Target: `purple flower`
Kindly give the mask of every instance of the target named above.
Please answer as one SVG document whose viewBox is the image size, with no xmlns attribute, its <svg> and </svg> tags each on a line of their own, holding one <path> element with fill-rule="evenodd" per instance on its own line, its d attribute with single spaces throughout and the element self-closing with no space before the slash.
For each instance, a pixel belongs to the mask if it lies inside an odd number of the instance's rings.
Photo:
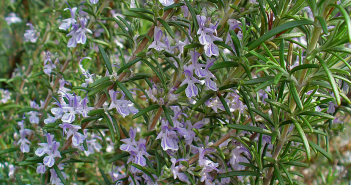
<svg viewBox="0 0 351 185">
<path fill-rule="evenodd" d="M 179 149 L 178 144 L 178 138 L 176 132 L 170 129 L 167 122 L 164 120 L 162 120 L 161 131 L 158 135 L 156 139 L 161 139 L 161 147 L 162 147 L 164 151 L 169 150 L 177 150 Z"/>
<path fill-rule="evenodd" d="M 176 167 L 176 163 L 182 161 L 187 161 L 184 159 L 179 159 L 171 158 L 172 165 L 170 169 L 173 175 L 174 179 L 179 178 L 179 180 L 189 184 L 190 183 L 188 177 L 185 173 L 181 172 L 181 170 L 183 166 L 184 165 L 180 164 L 177 166 Z"/>
<path fill-rule="evenodd" d="M 81 100 L 79 104 L 80 106 L 77 107 L 77 112 L 80 114 L 84 117 L 88 117 L 88 115 L 86 115 L 90 112 L 88 111 L 95 109 L 92 107 L 88 107 L 88 105 L 87 105 L 89 101 L 87 97 L 87 95 L 85 98 Z"/>
<path fill-rule="evenodd" d="M 210 37 L 206 37 L 207 41 L 207 45 L 206 43 L 204 47 L 205 53 L 208 57 L 214 56 L 218 56 L 219 55 L 219 51 L 218 46 L 214 44 L 214 41 L 222 41 L 222 39 L 211 34 Z"/>
<path fill-rule="evenodd" d="M 135 149 L 137 150 L 132 151 L 134 158 L 133 162 L 136 164 L 143 166 L 146 166 L 146 158 L 145 160 L 144 156 L 147 157 L 150 155 L 146 152 L 146 140 L 144 139 L 140 139 L 138 143 L 136 148 Z"/>
<path fill-rule="evenodd" d="M 78 31 L 77 33 L 78 29 L 78 25 L 73 25 L 71 32 L 68 34 L 67 35 L 67 36 L 71 36 L 71 37 L 68 42 L 67 45 L 67 47 L 76 47 L 77 43 L 77 39 Z"/>
<path fill-rule="evenodd" d="M 135 148 L 137 144 L 135 140 L 136 134 L 136 127 L 134 130 L 131 126 L 129 132 L 129 134 L 130 138 L 124 139 L 122 139 L 120 140 L 126 144 L 122 144 L 120 147 L 121 150 L 129 152 L 133 150 L 135 149 L 133 148 Z"/>
<path fill-rule="evenodd" d="M 44 174 L 46 172 L 46 168 L 44 164 L 43 166 L 43 163 L 38 163 L 39 166 L 37 167 L 36 172 L 40 174 Z"/>
<path fill-rule="evenodd" d="M 97 138 L 101 140 L 101 137 L 97 136 L 93 133 L 91 134 L 91 138 L 89 141 L 87 138 L 87 142 L 88 150 L 83 152 L 86 154 L 84 155 L 89 156 L 91 154 L 93 154 L 95 150 L 99 152 L 102 148 L 102 146 L 97 142 Z M 87 130 L 84 130 L 85 135 L 87 135 Z"/>
<path fill-rule="evenodd" d="M 160 3 L 164 6 L 169 6 L 175 3 L 174 2 L 173 0 L 159 0 Z"/>
<path fill-rule="evenodd" d="M 24 42 L 26 42 L 31 41 L 29 42 L 35 43 L 37 41 L 38 37 L 38 36 L 35 30 L 34 29 L 33 25 L 30 23 L 25 24 L 30 27 L 30 29 L 25 31 L 24 36 Z"/>
<path fill-rule="evenodd" d="M 13 23 L 17 23 L 23 21 L 18 17 L 17 16 L 15 13 L 10 13 L 8 17 L 5 17 L 5 20 L 9 26 L 10 25 Z"/>
<path fill-rule="evenodd" d="M 232 92 L 230 93 L 229 93 L 227 97 L 230 99 L 231 99 L 229 103 L 228 104 L 229 107 L 231 112 L 233 112 L 237 110 L 239 110 L 240 113 L 243 113 L 247 107 L 240 99 L 240 96 L 236 93 L 238 92 Z"/>
<path fill-rule="evenodd" d="M 191 129 L 195 129 L 197 130 L 201 128 L 210 121 L 208 120 L 210 119 L 206 118 L 202 120 L 197 122 L 196 122 L 193 126 L 189 120 L 184 123 L 183 124 L 179 123 L 177 128 L 175 128 L 182 137 L 184 137 L 185 141 L 186 144 L 190 146 L 194 139 L 195 139 L 196 135 L 194 131 Z M 172 122 L 175 123 L 179 121 L 175 120 Z M 179 126 L 183 125 L 182 126 L 182 127 Z"/>
<path fill-rule="evenodd" d="M 98 0 L 91 0 L 89 1 L 93 4 L 96 4 L 100 1 Z"/>
<path fill-rule="evenodd" d="M 222 37 L 221 39 L 213 34 L 217 34 L 217 28 L 219 23 L 218 21 L 215 25 L 211 23 L 210 22 L 209 28 L 205 27 L 206 22 L 210 20 L 211 19 L 208 19 L 204 16 L 197 15 L 197 20 L 199 25 L 199 29 L 197 32 L 198 35 L 200 35 L 199 38 L 199 42 L 203 45 L 204 45 L 205 54 L 209 57 L 213 56 L 211 55 L 218 56 L 219 54 L 218 45 L 217 47 L 214 43 L 214 41 L 222 41 Z"/>
<path fill-rule="evenodd" d="M 187 6 L 186 5 L 182 5 L 184 6 L 181 6 L 181 10 L 182 8 L 184 18 L 187 18 L 189 14 L 189 10 Z"/>
<path fill-rule="evenodd" d="M 51 56 L 50 52 L 47 52 L 45 61 L 44 62 L 44 70 L 43 70 L 45 74 L 49 75 L 51 74 L 53 69 L 56 69 L 56 65 L 52 62 L 51 57 Z M 57 58 L 56 60 L 58 60 Z"/>
<path fill-rule="evenodd" d="M 336 109 L 334 108 L 338 107 L 337 104 L 336 104 L 331 101 L 327 104 L 329 104 L 328 107 L 327 113 L 333 114 L 334 113 Z"/>
<path fill-rule="evenodd" d="M 51 176 L 50 179 L 50 183 L 54 185 L 62 185 L 62 183 L 55 170 L 54 169 L 50 169 Z M 65 169 L 63 168 L 63 164 L 58 164 L 60 165 L 57 165 L 59 169 L 60 170 L 62 175 L 64 179 L 67 179 L 67 175 L 61 170 Z"/>
<path fill-rule="evenodd" d="M 42 115 L 39 112 L 35 111 L 31 111 L 26 114 L 30 115 L 29 119 L 30 123 L 38 124 L 39 123 L 39 119 L 38 115 Z M 40 107 L 34 102 L 36 101 L 32 101 L 30 102 L 31 108 L 39 109 Z"/>
<path fill-rule="evenodd" d="M 175 46 L 171 46 L 169 39 L 167 35 L 165 35 L 164 40 L 165 45 L 167 46 L 166 51 L 172 54 L 174 53 L 173 48 L 174 50 Z"/>
<path fill-rule="evenodd" d="M 245 154 L 245 155 L 250 158 L 251 156 L 249 152 L 246 148 L 239 146 L 238 147 L 237 147 L 231 152 L 232 156 L 230 159 L 230 164 L 235 171 L 244 170 L 245 168 L 245 166 L 239 164 L 239 162 L 249 163 L 248 159 L 244 156 L 241 154 Z"/>
<path fill-rule="evenodd" d="M 125 177 L 126 177 L 126 175 L 123 169 L 125 167 L 121 166 L 122 167 L 116 166 L 118 167 L 115 167 L 112 171 L 108 173 L 110 176 L 112 180 L 112 182 L 116 182 L 116 185 L 118 184 L 120 178 L 121 179 Z M 117 169 L 117 174 L 116 172 Z"/>
<path fill-rule="evenodd" d="M 5 103 L 9 100 L 11 99 L 10 93 L 9 90 L 6 90 L 0 89 L 0 95 L 1 99 L 0 102 Z"/>
<path fill-rule="evenodd" d="M 205 104 L 207 107 L 211 107 L 215 113 L 218 113 L 218 110 L 220 110 L 224 111 L 225 109 L 222 103 L 218 97 L 217 96 L 214 98 L 212 98 L 205 102 Z M 227 104 L 229 103 L 229 99 L 225 98 L 224 99 L 227 103 Z"/>
<path fill-rule="evenodd" d="M 75 17 L 75 13 L 77 9 L 76 7 L 72 8 L 68 7 L 70 8 L 65 8 L 64 11 L 69 10 L 70 10 L 71 16 L 71 18 L 65 19 L 64 19 L 62 24 L 60 25 L 59 29 L 68 30 L 71 25 L 76 23 Z"/>
<path fill-rule="evenodd" d="M 54 141 L 54 135 L 48 134 L 46 134 L 47 138 L 47 143 L 39 143 L 40 147 L 41 145 L 42 147 L 37 149 L 35 152 L 36 155 L 40 157 L 44 155 L 45 154 L 47 154 L 47 156 L 45 156 L 43 160 L 43 164 L 49 167 L 51 167 L 53 166 L 55 162 L 55 158 L 57 157 L 61 158 L 60 151 L 59 153 L 58 149 L 61 143 Z"/>
<path fill-rule="evenodd" d="M 200 56 L 200 55 L 195 49 L 194 51 L 190 51 L 191 59 L 192 63 L 191 65 L 193 69 L 194 67 L 195 73 L 199 78 L 201 78 L 207 76 L 207 71 L 204 69 L 203 68 L 207 65 L 198 63 L 198 59 Z"/>
<path fill-rule="evenodd" d="M 159 27 L 155 26 L 154 31 L 154 40 L 150 46 L 149 45 L 148 49 L 153 48 L 158 51 L 161 51 L 167 49 L 167 46 L 163 43 L 161 41 L 162 35 L 163 37 L 163 33 L 162 31 Z"/>
<path fill-rule="evenodd" d="M 67 123 L 63 122 L 65 123 L 59 125 L 63 130 L 63 131 L 66 135 L 66 139 L 68 139 L 71 135 L 72 137 L 72 142 L 73 146 L 77 147 L 81 145 L 79 144 L 82 144 L 86 138 L 83 134 L 79 133 L 78 130 L 81 129 L 81 126 L 77 125 L 69 124 L 71 123 Z M 68 132 L 67 130 L 68 128 Z"/>
<path fill-rule="evenodd" d="M 124 117 L 130 114 L 134 114 L 138 113 L 138 109 L 135 108 L 133 103 L 129 100 L 124 100 L 125 96 L 122 92 L 118 91 L 115 91 L 111 89 L 110 91 L 109 89 L 109 94 L 111 99 L 111 103 L 109 108 L 108 108 L 109 110 L 115 108 L 119 112 L 117 113 L 121 114 L 123 118 Z M 122 94 L 122 97 L 119 99 L 117 99 L 117 94 L 120 93 Z"/>
<path fill-rule="evenodd" d="M 195 83 L 202 83 L 199 80 L 193 77 L 193 71 L 194 69 L 192 65 L 188 66 L 185 66 L 184 64 L 184 72 L 187 77 L 180 85 L 181 86 L 188 84 L 188 85 L 185 91 L 188 98 L 190 98 L 194 96 L 198 95 L 198 89 Z"/>
<path fill-rule="evenodd" d="M 29 135 L 32 131 L 28 129 L 25 129 L 24 126 L 23 119 L 20 123 L 19 121 L 18 124 L 20 127 L 20 131 L 19 129 L 21 140 L 20 138 L 18 142 L 17 140 L 17 144 L 20 144 L 20 149 L 22 152 L 23 153 L 28 153 L 30 151 L 30 147 L 29 145 L 31 142 L 24 137 L 28 136 L 29 136 Z"/>
<path fill-rule="evenodd" d="M 198 162 L 200 167 L 202 167 L 202 170 L 200 174 L 201 178 L 200 181 L 203 182 L 205 181 L 206 185 L 209 184 L 213 184 L 213 182 L 212 182 L 214 179 L 210 174 L 213 170 L 218 171 L 220 171 L 216 168 L 218 167 L 218 163 L 214 163 L 214 162 L 206 158 L 205 159 L 205 154 L 211 150 L 214 150 L 210 148 L 204 149 L 200 147 L 198 148 L 199 154 L 199 158 Z"/>
<path fill-rule="evenodd" d="M 271 90 L 269 86 L 267 86 L 267 88 L 265 90 L 261 89 L 258 91 L 259 95 L 259 97 L 263 97 L 260 99 L 262 99 L 262 103 L 266 104 L 265 99 L 268 99 L 269 98 L 267 92 L 270 92 Z"/>
<path fill-rule="evenodd" d="M 80 21 L 81 26 L 76 32 L 77 36 L 76 34 L 76 42 L 78 43 L 85 44 L 86 42 L 86 37 L 85 33 L 93 34 L 91 33 L 93 32 L 89 29 L 85 27 L 86 23 L 87 23 L 87 19 L 85 18 L 81 18 Z"/>
</svg>

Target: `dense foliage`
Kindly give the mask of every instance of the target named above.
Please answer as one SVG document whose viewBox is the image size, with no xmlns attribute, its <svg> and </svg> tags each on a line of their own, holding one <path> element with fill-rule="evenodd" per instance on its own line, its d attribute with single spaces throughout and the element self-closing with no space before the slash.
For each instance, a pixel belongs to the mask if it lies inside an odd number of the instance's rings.
<svg viewBox="0 0 351 185">
<path fill-rule="evenodd" d="M 341 143 L 339 133 L 348 129 L 348 117 L 351 111 L 349 90 L 351 66 L 350 61 L 351 22 L 349 12 L 351 1 L 321 0 L 100 0 L 54 0 L 50 1 L 34 0 L 2 0 L 0 6 L 4 8 L 0 13 L 0 65 L 0 183 L 5 184 L 187 184 L 288 184 L 313 183 L 338 184 L 350 182 L 350 160 L 343 157 L 351 147 Z"/>
</svg>

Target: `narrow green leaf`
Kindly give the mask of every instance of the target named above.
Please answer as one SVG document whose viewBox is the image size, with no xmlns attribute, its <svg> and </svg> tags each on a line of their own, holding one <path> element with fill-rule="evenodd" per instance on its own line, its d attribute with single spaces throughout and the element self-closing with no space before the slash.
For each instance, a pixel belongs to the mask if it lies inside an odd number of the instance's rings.
<svg viewBox="0 0 351 185">
<path fill-rule="evenodd" d="M 301 138 L 303 143 L 306 150 L 307 159 L 309 160 L 311 159 L 311 155 L 309 143 L 307 138 L 303 130 L 300 125 L 297 121 L 293 119 L 294 120 L 292 120 Z"/>
<path fill-rule="evenodd" d="M 227 103 L 223 97 L 220 93 L 217 93 L 217 95 L 219 98 L 226 111 L 229 116 L 231 116 L 231 113 L 229 107 Z"/>
<path fill-rule="evenodd" d="M 290 93 L 292 94 L 293 98 L 294 99 L 297 106 L 300 110 L 303 110 L 303 105 L 301 101 L 295 85 L 295 83 L 292 79 L 290 82 Z"/>
<path fill-rule="evenodd" d="M 106 121 L 107 124 L 109 128 L 109 130 L 111 134 L 111 138 L 113 143 L 115 143 L 115 138 L 116 140 L 115 133 L 111 120 L 110 121 L 109 116 L 104 113 L 102 115 Z M 117 127 L 116 129 L 118 129 Z"/>
<path fill-rule="evenodd" d="M 271 99 L 265 99 L 265 101 L 271 104 L 284 110 L 290 113 L 291 113 L 291 109 L 286 105 L 279 102 L 277 102 Z"/>
<path fill-rule="evenodd" d="M 304 65 L 299 65 L 295 67 L 291 70 L 290 69 L 289 73 L 292 74 L 297 71 L 302 69 L 315 68 L 319 68 L 320 66 L 316 64 L 302 64 Z"/>
<path fill-rule="evenodd" d="M 26 113 L 32 111 L 38 112 L 38 109 L 34 108 L 24 108 L 18 111 L 19 114 L 24 113 Z"/>
<path fill-rule="evenodd" d="M 270 117 L 266 114 L 262 112 L 257 109 L 254 109 L 253 107 L 252 111 L 253 111 L 259 115 L 271 124 L 271 126 L 274 126 L 274 124 Z"/>
<path fill-rule="evenodd" d="M 119 154 L 118 154 L 111 158 L 107 161 L 109 163 L 120 160 L 121 159 L 130 155 L 129 154 L 128 152 L 123 152 Z"/>
<path fill-rule="evenodd" d="M 65 180 L 60 170 L 56 164 L 55 163 L 53 167 L 58 177 L 60 178 L 61 182 L 61 183 L 66 184 Z"/>
<path fill-rule="evenodd" d="M 86 118 L 85 118 L 80 122 L 83 123 L 84 123 L 92 121 L 97 120 L 101 118 L 100 114 L 99 116 L 90 116 Z"/>
<path fill-rule="evenodd" d="M 205 96 L 196 102 L 194 106 L 193 105 L 192 110 L 194 110 L 198 107 L 204 103 L 209 99 L 212 97 L 213 97 L 214 93 L 215 92 L 211 93 Z"/>
<path fill-rule="evenodd" d="M 241 46 L 239 38 L 238 39 L 236 32 L 235 34 L 234 30 L 230 30 L 229 32 L 231 36 L 231 38 L 233 42 L 235 49 L 234 47 L 237 56 L 240 57 L 241 57 L 241 55 L 240 50 Z"/>
<path fill-rule="evenodd" d="M 22 182 L 21 177 L 19 174 L 15 174 L 15 177 L 19 185 L 26 185 Z"/>
<path fill-rule="evenodd" d="M 288 179 L 290 184 L 293 184 L 293 182 L 289 172 L 287 170 L 283 165 L 279 164 L 282 170 L 283 170 L 286 175 Z"/>
<path fill-rule="evenodd" d="M 104 61 L 107 68 L 109 72 L 109 74 L 113 75 L 111 74 L 113 74 L 113 70 L 112 69 L 111 64 L 104 49 L 99 45 L 98 46 L 99 50 L 103 58 L 103 62 Z"/>
<path fill-rule="evenodd" d="M 129 68 L 137 62 L 141 60 L 143 58 L 139 58 L 139 57 L 135 59 L 122 66 L 117 72 L 118 75 L 122 73 L 125 69 Z"/>
<path fill-rule="evenodd" d="M 180 87 L 173 93 L 178 94 L 184 91 L 187 87 L 187 85 L 184 85 Z"/>
<path fill-rule="evenodd" d="M 220 41 L 214 41 L 213 43 L 216 45 L 221 46 L 222 46 L 222 47 L 227 49 L 233 53 L 235 53 L 231 47 L 228 45 L 224 43 L 226 42 Z"/>
<path fill-rule="evenodd" d="M 313 134 L 313 129 L 311 125 L 310 124 L 307 119 L 302 116 L 299 116 L 299 118 L 301 118 L 306 125 Z"/>
<path fill-rule="evenodd" d="M 252 42 L 251 42 L 246 46 L 251 50 L 255 48 L 272 37 L 286 30 L 300 26 L 305 25 L 311 25 L 315 24 L 311 21 L 309 20 L 296 20 L 298 21 L 293 21 L 280 25 L 279 26 L 274 28 L 267 32 L 256 40 Z"/>
<path fill-rule="evenodd" d="M 147 132 L 142 134 L 143 137 L 151 136 L 152 135 L 156 135 L 156 130 L 152 130 L 154 131 Z"/>
<path fill-rule="evenodd" d="M 108 47 L 110 47 L 110 44 L 102 40 L 98 39 L 90 39 L 90 41 L 98 44 L 104 45 Z"/>
<path fill-rule="evenodd" d="M 283 164 L 294 166 L 301 167 L 308 167 L 308 164 L 303 163 L 295 161 L 290 161 L 288 162 L 284 162 Z"/>
<path fill-rule="evenodd" d="M 193 20 L 193 28 L 194 30 L 198 30 L 198 25 L 197 21 L 196 14 L 193 7 L 189 2 L 188 0 L 184 0 L 184 1 L 190 12 Z"/>
<path fill-rule="evenodd" d="M 26 170 L 25 173 L 30 183 L 30 184 L 34 185 L 35 184 L 33 179 L 32 175 L 30 175 Z"/>
<path fill-rule="evenodd" d="M 331 4 L 328 6 L 332 6 L 339 9 L 340 12 L 343 16 L 345 20 L 345 22 L 347 26 L 348 30 L 348 34 L 349 42 L 351 42 L 351 22 L 350 17 L 348 13 L 344 8 L 337 4 Z"/>
<path fill-rule="evenodd" d="M 96 19 L 96 16 L 94 12 L 88 9 L 83 8 L 82 11 L 83 11 L 91 15 Z"/>
<path fill-rule="evenodd" d="M 97 22 L 104 30 L 106 34 L 108 39 L 110 38 L 110 34 L 108 30 L 105 25 L 100 22 Z"/>
<path fill-rule="evenodd" d="M 107 185 L 108 185 L 112 184 L 107 177 L 104 171 L 102 170 L 104 169 L 99 168 L 99 170 L 106 184 Z"/>
<path fill-rule="evenodd" d="M 331 161 L 333 161 L 333 159 L 331 155 L 332 154 L 330 154 L 318 145 L 314 143 L 311 141 L 309 141 L 309 144 L 312 145 L 310 146 L 314 148 L 319 152 L 326 157 Z"/>
<path fill-rule="evenodd" d="M 300 115 L 307 115 L 311 116 L 322 117 L 328 119 L 334 119 L 334 117 L 332 115 L 321 112 L 313 111 L 304 111 L 306 112 L 301 112 Z"/>
<path fill-rule="evenodd" d="M 280 82 L 279 81 L 283 75 L 283 73 L 278 73 L 275 77 L 273 83 L 275 85 L 276 85 Z"/>
<path fill-rule="evenodd" d="M 173 4 L 169 6 L 164 7 L 164 11 L 166 11 L 173 8 L 179 7 L 185 5 L 184 3 L 177 3 Z"/>
<path fill-rule="evenodd" d="M 133 120 L 134 119 L 147 113 L 148 112 L 149 112 L 156 109 L 160 107 L 158 104 L 154 104 L 152 105 L 147 107 L 141 110 L 133 116 Z"/>
<path fill-rule="evenodd" d="M 108 112 L 107 112 L 109 115 L 111 119 L 113 124 L 116 131 L 117 137 L 117 141 L 120 141 L 121 136 L 119 126 L 116 120 L 117 119 L 113 119 L 115 118 Z"/>
<path fill-rule="evenodd" d="M 320 16 L 318 16 L 314 17 L 318 20 L 323 30 L 324 34 L 328 34 L 328 30 L 327 25 L 325 19 L 324 19 Z"/>
<path fill-rule="evenodd" d="M 220 174 L 218 178 L 223 178 L 237 176 L 256 176 L 258 177 L 262 175 L 258 172 L 252 171 L 231 171 L 233 172 L 224 173 Z"/>
<path fill-rule="evenodd" d="M 267 135 L 272 136 L 272 132 L 266 129 L 261 128 L 259 127 L 247 125 L 232 124 L 228 124 L 227 127 L 229 128 L 241 130 L 255 132 Z"/>
<path fill-rule="evenodd" d="M 185 46 L 184 45 L 184 50 L 189 49 L 195 48 L 199 48 L 203 46 L 202 45 L 198 43 L 192 43 L 194 44 L 189 44 Z"/>
<path fill-rule="evenodd" d="M 146 168 L 134 163 L 132 165 L 142 171 L 147 175 L 155 182 L 156 182 L 155 179 L 151 173 L 147 170 L 146 169 Z"/>
<path fill-rule="evenodd" d="M 261 77 L 255 78 L 251 80 L 244 81 L 243 80 L 242 85 L 254 85 L 260 83 L 266 82 L 270 80 L 274 80 L 275 77 L 271 76 L 266 76 L 268 77 Z"/>
<path fill-rule="evenodd" d="M 277 179 L 278 179 L 278 183 L 281 185 L 284 185 L 285 184 L 280 171 L 277 165 L 275 163 L 274 166 L 274 173 Z"/>
<path fill-rule="evenodd" d="M 139 13 L 144 14 L 145 13 L 149 14 L 153 16 L 154 14 L 154 12 L 153 11 L 142 8 L 132 8 L 128 9 L 128 10 Z"/>
<path fill-rule="evenodd" d="M 210 71 L 228 67 L 237 67 L 240 65 L 236 62 L 230 61 L 223 61 L 225 62 L 216 63 L 209 68 Z"/>
<path fill-rule="evenodd" d="M 88 116 L 92 116 L 104 113 L 104 109 L 102 108 L 98 109 L 97 109 L 89 111 Z"/>
<path fill-rule="evenodd" d="M 121 89 L 128 98 L 128 99 L 134 103 L 135 101 L 132 95 L 129 91 L 121 82 L 117 81 L 116 82 L 117 86 Z"/>
<path fill-rule="evenodd" d="M 285 43 L 283 37 L 280 42 L 279 54 L 279 58 L 281 67 L 285 69 L 285 60 L 284 55 L 285 57 L 284 43 Z"/>
<path fill-rule="evenodd" d="M 134 33 L 132 28 L 128 23 L 126 20 L 119 16 L 116 17 L 125 24 L 128 29 L 129 34 L 133 37 L 134 37 Z"/>
<path fill-rule="evenodd" d="M 157 68 L 148 61 L 144 59 L 141 60 L 150 67 L 160 80 L 161 80 L 162 84 L 166 84 L 166 83 L 161 73 L 159 73 L 161 72 L 157 70 Z"/>
<path fill-rule="evenodd" d="M 168 111 L 168 110 L 165 105 L 162 105 L 163 112 L 164 112 L 168 121 L 173 128 L 173 122 L 171 117 Z"/>
<path fill-rule="evenodd" d="M 157 172 L 160 174 L 162 170 L 163 165 L 161 161 L 161 157 L 158 153 L 156 149 L 155 151 L 155 155 L 157 167 Z"/>
<path fill-rule="evenodd" d="M 329 80 L 330 84 L 332 87 L 336 101 L 339 106 L 341 103 L 341 99 L 339 94 L 338 87 L 332 74 L 329 68 L 325 62 L 321 57 L 317 56 L 315 57 L 318 59 L 327 75 Z"/>
<path fill-rule="evenodd" d="M 2 155 L 8 153 L 14 152 L 20 150 L 17 148 L 10 148 L 8 149 L 0 150 L 0 155 Z"/>
<path fill-rule="evenodd" d="M 147 14 L 138 13 L 130 11 L 126 11 L 122 14 L 125 15 L 127 17 L 133 17 L 143 19 L 151 22 L 155 24 L 154 19 L 152 17 L 145 15 Z"/>
<path fill-rule="evenodd" d="M 161 18 L 157 18 L 157 19 L 163 26 L 169 34 L 174 40 L 175 36 L 172 30 L 166 21 L 165 21 Z"/>
</svg>

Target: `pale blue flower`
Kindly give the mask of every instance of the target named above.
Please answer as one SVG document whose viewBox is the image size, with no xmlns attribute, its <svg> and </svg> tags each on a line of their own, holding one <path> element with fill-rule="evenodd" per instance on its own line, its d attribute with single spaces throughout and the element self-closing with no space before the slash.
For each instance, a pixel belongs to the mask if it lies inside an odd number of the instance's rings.
<svg viewBox="0 0 351 185">
<path fill-rule="evenodd" d="M 111 99 L 111 103 L 109 109 L 109 110 L 115 108 L 116 108 L 117 112 L 123 116 L 121 117 L 124 117 L 130 114 L 134 114 L 138 113 L 138 109 L 135 108 L 133 103 L 129 100 L 124 100 L 125 96 L 122 92 L 118 91 L 115 91 L 111 89 L 110 91 L 109 89 L 109 94 Z M 122 94 L 122 97 L 119 99 L 117 99 L 117 94 L 120 93 Z"/>
<path fill-rule="evenodd" d="M 173 4 L 174 4 L 174 0 L 159 0 L 160 3 L 164 6 L 169 6 Z"/>
<path fill-rule="evenodd" d="M 163 34 L 162 30 L 157 26 L 155 26 L 154 31 L 154 41 L 149 45 L 148 49 L 152 48 L 158 51 L 161 51 L 167 49 L 167 47 L 163 42 L 162 44 L 161 39 L 163 35 Z"/>
<path fill-rule="evenodd" d="M 75 13 L 77 9 L 77 7 L 72 8 L 68 7 L 70 8 L 65 8 L 64 11 L 69 10 L 71 14 L 71 18 L 65 19 L 64 19 L 62 24 L 60 25 L 59 29 L 66 30 L 70 28 L 70 26 L 76 23 L 75 14 Z"/>
<path fill-rule="evenodd" d="M 85 44 L 86 42 L 86 33 L 92 34 L 92 31 L 90 29 L 86 28 L 87 19 L 85 18 L 81 18 L 80 21 L 81 26 L 76 32 L 76 42 L 78 43 Z"/>
<path fill-rule="evenodd" d="M 179 140 L 175 131 L 171 130 L 168 125 L 168 122 L 164 120 L 162 120 L 161 131 L 158 135 L 156 139 L 161 139 L 161 147 L 162 147 L 164 151 L 169 150 L 178 150 L 179 148 L 178 144 L 178 140 Z"/>
</svg>

